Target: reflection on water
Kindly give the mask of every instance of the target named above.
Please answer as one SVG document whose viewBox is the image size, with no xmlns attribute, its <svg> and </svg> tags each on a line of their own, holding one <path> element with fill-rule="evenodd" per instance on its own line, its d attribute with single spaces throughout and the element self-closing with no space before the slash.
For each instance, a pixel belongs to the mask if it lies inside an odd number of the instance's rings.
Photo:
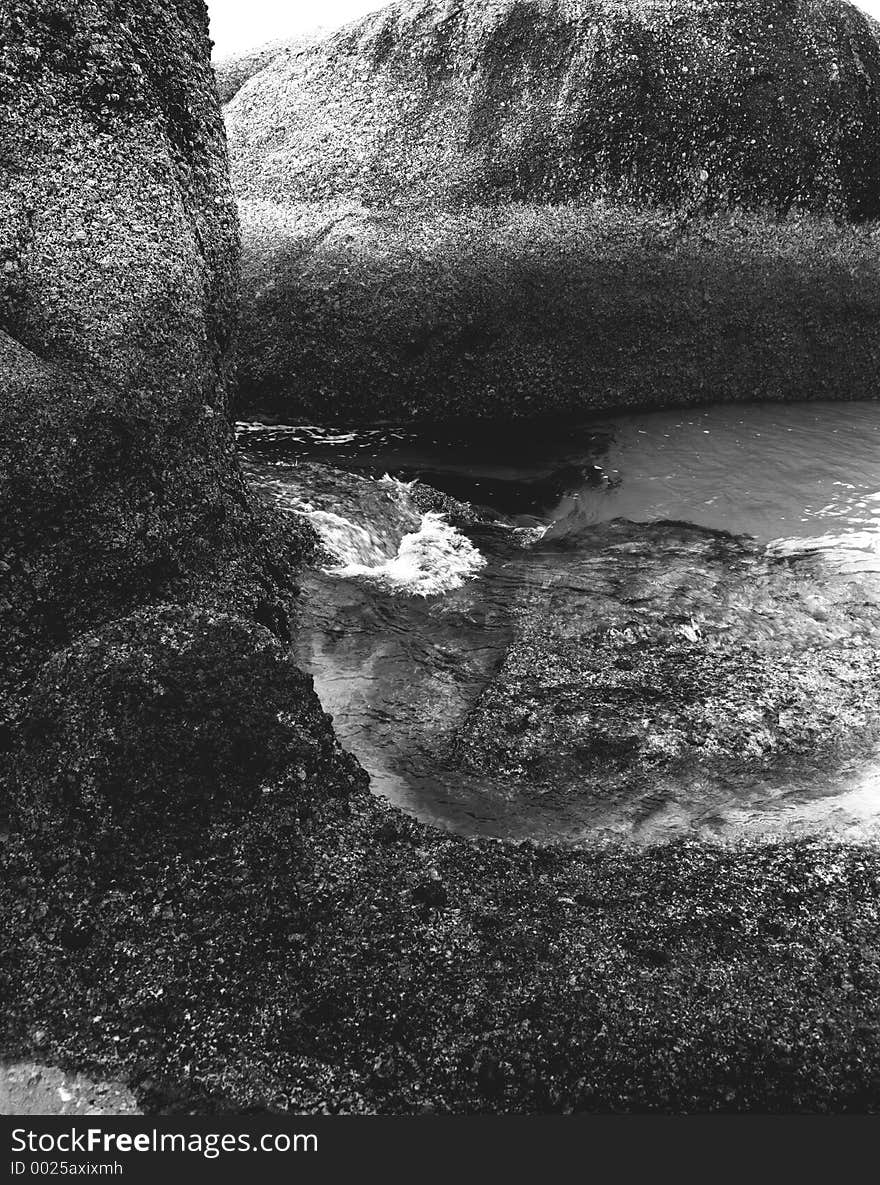
<svg viewBox="0 0 880 1185">
<path fill-rule="evenodd" d="M 880 560 L 880 416 L 874 404 L 851 404 L 721 406 L 623 418 L 613 428 L 613 441 L 602 463 L 606 484 L 572 488 L 551 511 L 555 531 L 563 534 L 589 524 L 620 517 L 640 522 L 670 519 L 752 536 L 784 553 L 814 547 L 841 563 L 875 571 Z"/>
<path fill-rule="evenodd" d="M 683 834 L 723 837 L 830 830 L 855 837 L 880 832 L 880 756 L 871 713 L 880 625 L 880 403 L 720 407 L 632 416 L 516 434 L 492 426 L 479 433 L 253 428 L 242 432 L 250 479 L 286 509 L 312 518 L 331 559 L 305 576 L 299 654 L 342 738 L 371 773 L 375 790 L 428 821 L 468 833 L 585 841 L 616 837 L 650 843 Z M 731 762 L 706 760 L 712 741 L 687 742 L 670 765 L 583 779 L 519 778 L 456 760 L 456 745 L 485 705 L 486 689 L 502 681 L 537 622 L 550 658 L 535 660 L 535 680 L 546 700 L 544 665 L 572 647 L 580 653 L 610 631 L 670 629 L 695 642 L 694 660 L 713 646 L 792 672 L 791 705 L 773 700 L 774 721 L 808 711 L 811 688 L 822 707 L 813 748 L 793 755 L 778 747 Z M 475 525 L 425 512 L 403 482 L 417 478 L 493 512 Z M 677 737 L 661 703 L 644 722 L 644 736 Z M 674 521 L 751 537 L 755 543 L 722 545 L 708 532 L 681 532 Z M 419 560 L 410 570 L 407 557 L 415 536 Z"/>
</svg>

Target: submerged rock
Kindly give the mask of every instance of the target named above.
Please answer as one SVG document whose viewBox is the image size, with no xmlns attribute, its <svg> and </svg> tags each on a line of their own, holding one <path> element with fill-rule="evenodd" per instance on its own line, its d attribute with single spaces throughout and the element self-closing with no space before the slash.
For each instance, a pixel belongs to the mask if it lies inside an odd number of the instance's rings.
<svg viewBox="0 0 880 1185">
<path fill-rule="evenodd" d="M 876 580 L 836 577 L 811 557 L 779 559 L 746 540 L 684 524 L 615 522 L 591 529 L 585 556 L 580 561 L 565 552 L 566 539 L 547 540 L 534 589 L 521 595 L 514 635 L 501 666 L 449 744 L 458 767 L 519 786 L 525 802 L 537 790 L 560 804 L 578 801 L 593 829 L 652 841 L 714 817 L 722 833 L 732 808 L 765 811 L 765 830 L 783 831 L 787 825 L 775 785 L 829 786 L 848 758 L 869 752 L 880 733 L 880 669 L 877 658 L 880 625 L 875 606 Z"/>
<path fill-rule="evenodd" d="M 635 3 L 402 0 L 294 54 L 272 58 L 225 109 L 235 186 L 242 207 L 245 254 L 240 403 L 293 417 L 520 415 L 624 406 L 649 407 L 710 399 L 870 397 L 876 388 L 880 348 L 872 310 L 878 294 L 877 234 L 838 225 L 877 219 L 880 52 L 876 23 L 841 0 Z"/>
</svg>

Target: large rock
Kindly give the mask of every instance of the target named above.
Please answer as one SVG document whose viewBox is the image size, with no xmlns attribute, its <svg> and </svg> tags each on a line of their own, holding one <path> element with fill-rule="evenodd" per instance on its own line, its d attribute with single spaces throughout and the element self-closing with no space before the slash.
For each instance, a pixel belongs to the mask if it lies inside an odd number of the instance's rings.
<svg viewBox="0 0 880 1185">
<path fill-rule="evenodd" d="M 544 0 L 402 0 L 294 54 L 275 56 L 242 87 L 225 110 L 234 180 L 243 215 L 245 255 L 240 405 L 284 414 L 323 417 L 502 415 L 723 399 L 869 397 L 877 387 L 880 338 L 874 313 L 880 288 L 876 234 L 862 227 L 880 214 L 880 46 L 875 22 L 842 0 L 641 3 Z"/>
<path fill-rule="evenodd" d="M 877 853 L 827 844 L 577 853 L 484 843 L 433 833 L 362 795 L 363 777 L 338 748 L 308 684 L 285 650 L 285 542 L 247 502 L 233 457 L 224 406 L 236 238 L 201 0 L 96 0 L 78 5 L 75 23 L 48 0 L 11 0 L 0 11 L 0 178 L 2 573 L 4 824 L 0 837 L 0 1040 L 7 1057 L 0 1100 L 25 1110 L 46 1106 L 40 1082 L 60 1109 L 130 1109 L 131 1096 L 93 1084 L 124 1083 L 142 1110 L 466 1111 L 875 1108 L 880 1071 Z"/>
<path fill-rule="evenodd" d="M 191 613 L 214 606 L 285 634 L 291 545 L 266 514 L 253 511 L 238 470 L 227 414 L 229 355 L 238 267 L 237 215 L 228 182 L 223 131 L 208 58 L 207 20 L 201 3 L 85 4 L 74 21 L 63 4 L 17 0 L 0 14 L 0 143 L 3 149 L 0 191 L 0 505 L 4 583 L 0 624 L 7 648 L 0 694 L 0 714 L 10 751 L 42 662 L 109 621 L 130 623 L 129 645 L 136 647 L 146 605 L 179 604 Z"/>
<path fill-rule="evenodd" d="M 46 902 L 67 901 L 66 941 L 80 951 L 90 932 L 88 897 L 95 885 L 138 880 L 149 853 L 168 853 L 170 882 L 181 852 L 200 845 L 210 851 L 211 829 L 261 817 L 267 783 L 284 781 L 280 797 L 295 824 L 320 800 L 343 798 L 365 780 L 339 749 L 309 681 L 292 664 L 287 649 L 293 566 L 305 541 L 250 502 L 236 462 L 227 406 L 238 254 L 236 211 L 228 180 L 224 134 L 208 57 L 207 15 L 202 0 L 92 0 L 76 8 L 49 0 L 13 0 L 0 9 L 0 622 L 5 651 L 0 684 L 0 807 L 4 820 L 3 928 L 17 953 L 4 952 L 5 1042 L 27 1042 L 26 1014 L 34 989 L 19 958 L 22 949 L 40 950 L 55 967 Z M 47 1042 L 57 1048 L 64 1032 L 63 1003 L 56 1000 L 51 1016 L 61 1027 Z M 24 868 L 32 869 L 34 913 L 28 912 Z M 163 877 L 155 877 L 150 892 L 161 896 Z"/>
<path fill-rule="evenodd" d="M 841 0 L 615 0 L 494 0 L 399 0 L 324 40 L 304 55 L 274 59 L 227 113 L 234 179 L 240 196 L 289 202 L 347 198 L 375 205 L 404 200 L 453 202 L 571 200 L 592 193 L 650 204 L 702 201 L 758 207 L 829 209 L 849 217 L 873 217 L 880 211 L 880 163 L 876 151 L 880 54 L 874 21 Z"/>
<path fill-rule="evenodd" d="M 276 39 L 252 49 L 220 57 L 214 60 L 213 65 L 219 98 L 222 104 L 229 103 L 249 79 L 262 71 L 277 57 L 296 54 L 318 38 L 318 33 L 302 35 L 293 39 Z"/>
<path fill-rule="evenodd" d="M 237 258 L 235 210 L 225 177 L 222 127 L 216 117 L 211 75 L 205 62 L 206 32 L 198 6 L 128 4 L 116 20 L 102 3 L 89 4 L 74 21 L 63 6 L 24 0 L 2 11 L 2 68 L 6 81 L 0 113 L 3 168 L 0 204 L 0 357 L 2 364 L 2 505 L 7 592 L 1 611 L 13 661 L 4 683 L 25 689 L 39 660 L 66 643 L 86 624 L 125 614 L 132 605 L 167 595 L 204 577 L 222 552 L 232 561 L 241 554 L 253 520 L 235 467 L 225 413 L 229 341 Z"/>
</svg>

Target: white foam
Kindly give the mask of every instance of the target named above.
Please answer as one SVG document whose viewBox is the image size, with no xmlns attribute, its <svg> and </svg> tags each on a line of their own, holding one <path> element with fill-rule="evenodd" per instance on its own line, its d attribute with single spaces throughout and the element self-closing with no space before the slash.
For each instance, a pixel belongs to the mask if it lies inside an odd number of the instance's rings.
<svg viewBox="0 0 880 1185">
<path fill-rule="evenodd" d="M 386 475 L 376 483 L 381 486 L 392 486 L 399 499 L 405 517 L 418 524 L 417 530 L 403 533 L 398 543 L 394 543 L 394 531 L 382 533 L 378 523 L 374 530 L 333 511 L 320 510 L 285 487 L 283 482 L 270 482 L 277 503 L 290 513 L 299 514 L 313 525 L 333 562 L 321 570 L 327 575 L 351 579 L 365 579 L 397 593 L 406 593 L 412 596 L 435 596 L 458 588 L 485 565 L 486 561 L 470 540 L 435 510 L 421 515 L 412 506 L 407 495 L 412 484 Z"/>
<path fill-rule="evenodd" d="M 378 542 L 368 529 L 336 513 L 314 509 L 306 504 L 302 511 L 318 532 L 326 548 L 342 565 L 374 567 L 387 561 L 388 557 Z"/>
<path fill-rule="evenodd" d="M 418 530 L 404 535 L 394 556 L 374 555 L 366 563 L 360 546 L 351 546 L 352 542 L 362 543 L 361 536 L 346 529 L 342 531 L 322 529 L 322 522 L 311 516 L 329 551 L 338 557 L 338 563 L 323 570 L 328 574 L 344 578 L 358 578 L 370 580 L 392 590 L 420 596 L 441 594 L 459 587 L 485 565 L 485 559 L 469 540 L 437 513 L 429 512 L 424 515 Z"/>
</svg>

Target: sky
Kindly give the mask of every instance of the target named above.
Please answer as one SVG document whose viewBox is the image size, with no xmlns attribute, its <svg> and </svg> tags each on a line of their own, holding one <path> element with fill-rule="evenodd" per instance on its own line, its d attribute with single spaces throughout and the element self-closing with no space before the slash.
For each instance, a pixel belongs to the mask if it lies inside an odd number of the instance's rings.
<svg viewBox="0 0 880 1185">
<path fill-rule="evenodd" d="M 241 50 L 252 48 L 272 39 L 288 37 L 321 27 L 334 28 L 384 6 L 389 0 L 207 0 L 211 21 L 211 34 L 215 44 L 214 55 L 219 58 Z"/>
<path fill-rule="evenodd" d="M 207 0 L 211 18 L 211 30 L 215 45 L 214 55 L 219 58 L 238 51 L 252 48 L 272 39 L 288 37 L 320 27 L 333 28 L 384 6 L 387 0 Z M 880 20 L 880 0 L 858 0 L 858 6 Z"/>
</svg>

